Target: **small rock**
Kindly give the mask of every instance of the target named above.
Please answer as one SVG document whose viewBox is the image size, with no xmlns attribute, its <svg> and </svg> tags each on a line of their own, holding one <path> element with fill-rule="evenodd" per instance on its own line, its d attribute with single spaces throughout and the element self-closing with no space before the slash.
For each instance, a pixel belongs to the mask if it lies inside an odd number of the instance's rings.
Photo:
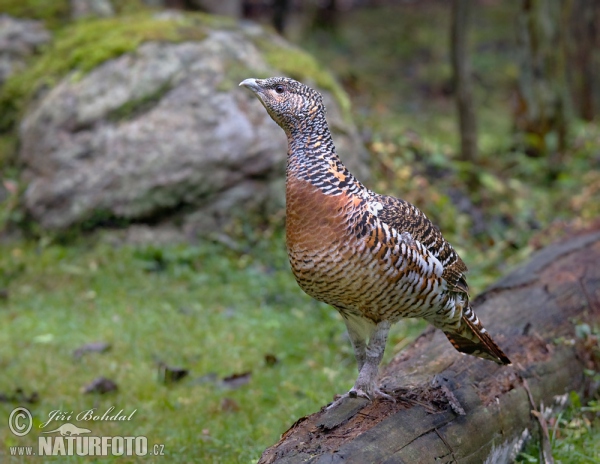
<svg viewBox="0 0 600 464">
<path fill-rule="evenodd" d="M 86 353 L 92 353 L 94 352 L 99 353 L 103 353 L 107 351 L 111 348 L 111 344 L 104 342 L 92 342 L 94 343 L 89 343 L 82 346 L 73 351 L 73 355 L 75 359 L 79 359 Z"/>
</svg>

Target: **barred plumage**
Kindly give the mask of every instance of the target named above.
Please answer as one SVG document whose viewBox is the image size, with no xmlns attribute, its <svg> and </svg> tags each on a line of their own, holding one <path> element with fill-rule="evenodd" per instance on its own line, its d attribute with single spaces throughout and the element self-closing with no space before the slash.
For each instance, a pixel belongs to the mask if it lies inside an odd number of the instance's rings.
<svg viewBox="0 0 600 464">
<path fill-rule="evenodd" d="M 422 317 L 443 331 L 457 350 L 503 364 L 510 364 L 509 360 L 488 334 L 469 305 L 468 287 L 465 276 L 467 267 L 438 229 L 418 208 L 400 199 L 375 193 L 363 186 L 346 168 L 338 158 L 325 117 L 325 110 L 321 95 L 303 84 L 288 78 L 271 78 L 263 80 L 247 79 L 241 83 L 255 93 L 270 115 L 284 130 L 288 139 L 288 155 L 286 189 L 286 242 L 292 270 L 299 285 L 307 294 L 336 308 L 344 318 L 357 358 L 359 377 L 349 394 L 370 397 L 377 395 L 388 397 L 376 387 L 377 372 L 391 324 L 404 317 Z"/>
</svg>

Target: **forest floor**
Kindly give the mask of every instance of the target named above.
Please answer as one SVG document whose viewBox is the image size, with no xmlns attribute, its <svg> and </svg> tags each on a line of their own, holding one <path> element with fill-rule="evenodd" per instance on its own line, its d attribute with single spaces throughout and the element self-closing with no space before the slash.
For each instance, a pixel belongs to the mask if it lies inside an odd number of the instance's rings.
<svg viewBox="0 0 600 464">
<path fill-rule="evenodd" d="M 149 445 L 162 444 L 167 462 L 251 463 L 297 419 L 312 412 L 351 386 L 356 376 L 354 356 L 342 322 L 334 310 L 303 295 L 288 269 L 280 216 L 267 225 L 238 224 L 236 248 L 206 240 L 195 245 L 143 246 L 116 244 L 112 233 L 98 233 L 64 242 L 48 236 L 0 243 L 0 415 L 6 418 L 17 404 L 28 403 L 38 427 L 56 410 L 74 415 L 93 408 L 100 414 L 111 407 L 133 415 L 129 421 L 76 423 L 92 430 L 96 436 L 147 436 Z M 448 8 L 427 2 L 429 8 L 398 6 L 399 10 L 363 9 L 345 14 L 336 32 L 314 32 L 296 39 L 337 74 L 352 98 L 355 117 L 372 157 L 373 176 L 366 184 L 375 190 L 404 198 L 419 206 L 440 228 L 470 267 L 469 281 L 475 295 L 541 247 L 591 223 L 600 213 L 600 130 L 594 124 L 572 123 L 571 147 L 558 178 L 550 181 L 548 159 L 528 157 L 516 148 L 511 131 L 511 94 L 518 71 L 514 63 L 513 12 L 499 1 L 475 14 L 472 45 L 479 121 L 481 154 L 473 166 L 457 162 L 457 127 L 451 88 L 447 40 L 440 40 L 440 30 L 449 30 Z M 599 402 L 584 404 L 573 394 L 571 406 L 549 423 L 555 457 L 563 463 L 597 462 L 600 455 Z M 424 327 L 424 322 L 409 320 L 398 324 L 391 333 L 384 363 L 411 341 Z M 10 457 L 10 447 L 25 444 L 4 427 L 0 428 L 0 461 L 25 462 L 26 458 Z M 104 394 L 81 392 L 100 375 L 116 382 L 117 390 Z M 537 462 L 535 443 L 520 456 L 520 462 Z M 463 179 L 474 171 L 480 188 L 468 191 Z M 105 352 L 84 351 L 92 341 L 111 345 Z M 146 456 L 131 458 L 125 462 L 163 462 Z M 37 443 L 37 433 L 24 441 L 31 446 Z M 180 368 L 188 374 L 174 382 Z M 117 458 L 92 461 L 114 462 Z"/>
</svg>

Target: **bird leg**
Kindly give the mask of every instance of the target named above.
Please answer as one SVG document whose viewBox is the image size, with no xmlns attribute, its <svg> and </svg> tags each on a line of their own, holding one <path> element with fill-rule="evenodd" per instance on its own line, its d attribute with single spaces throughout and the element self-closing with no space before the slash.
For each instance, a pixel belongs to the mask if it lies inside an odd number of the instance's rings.
<svg viewBox="0 0 600 464">
<path fill-rule="evenodd" d="M 366 349 L 367 345 L 366 341 L 370 323 L 364 319 L 364 318 L 342 313 L 354 351 L 359 373 L 361 371 L 365 363 L 366 357 Z"/>
<path fill-rule="evenodd" d="M 354 386 L 347 394 L 351 397 L 364 397 L 372 400 L 375 397 L 381 397 L 387 399 L 393 400 L 393 398 L 383 392 L 377 387 L 378 367 L 382 360 L 386 345 L 388 335 L 391 325 L 390 321 L 382 321 L 377 323 L 371 335 L 366 349 L 366 353 L 364 365 L 360 368 L 359 375 Z"/>
<path fill-rule="evenodd" d="M 352 389 L 340 397 L 326 409 L 335 408 L 344 398 L 349 397 L 353 398 L 360 397 L 366 398 L 372 400 L 376 397 L 382 398 L 394 401 L 392 397 L 383 392 L 377 387 L 378 367 L 383 357 L 388 335 L 391 325 L 390 321 L 383 321 L 373 325 L 371 331 L 368 344 L 365 344 L 365 338 L 360 336 L 360 331 L 346 319 L 348 330 L 355 352 L 359 369 L 359 375 Z"/>
</svg>

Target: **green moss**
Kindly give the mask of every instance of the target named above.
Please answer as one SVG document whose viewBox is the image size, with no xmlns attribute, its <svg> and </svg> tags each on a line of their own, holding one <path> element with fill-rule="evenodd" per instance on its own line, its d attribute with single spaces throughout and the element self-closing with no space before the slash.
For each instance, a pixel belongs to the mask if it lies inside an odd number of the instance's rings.
<svg viewBox="0 0 600 464">
<path fill-rule="evenodd" d="M 5 167 L 9 165 L 13 162 L 16 157 L 17 143 L 17 137 L 13 134 L 5 134 L 0 136 L 0 171 L 4 172 Z"/>
<path fill-rule="evenodd" d="M 165 19 L 157 19 L 153 14 L 142 13 L 134 15 L 105 19 L 80 21 L 66 27 L 58 32 L 54 41 L 26 70 L 10 77 L 0 92 L 0 132 L 10 130 L 18 117 L 25 103 L 36 90 L 46 86 L 51 86 L 70 72 L 75 71 L 85 74 L 103 62 L 132 51 L 145 41 L 165 41 L 178 42 L 188 40 L 200 40 L 207 35 L 204 26 L 206 15 L 193 14 Z"/>
<path fill-rule="evenodd" d="M 160 101 L 160 100 L 171 88 L 171 82 L 166 82 L 156 90 L 135 100 L 128 101 L 118 108 L 112 111 L 107 115 L 107 119 L 114 121 L 119 121 L 131 119 L 137 115 L 149 110 Z"/>
<path fill-rule="evenodd" d="M 33 19 L 43 21 L 50 29 L 55 29 L 64 25 L 71 19 L 71 10 L 69 0 L 2 0 L 1 12 L 15 17 Z M 121 0 L 117 2 L 112 2 L 116 15 L 139 13 L 150 10 L 151 9 L 141 0 Z"/>
<path fill-rule="evenodd" d="M 347 94 L 337 82 L 331 73 L 323 68 L 314 57 L 298 48 L 290 46 L 275 45 L 271 41 L 263 40 L 256 40 L 257 46 L 264 52 L 266 61 L 269 65 L 282 71 L 287 76 L 300 81 L 304 81 L 308 79 L 313 80 L 318 87 L 331 92 L 338 102 L 341 108 L 344 119 L 350 120 L 350 101 Z"/>
<path fill-rule="evenodd" d="M 70 11 L 69 0 L 2 0 L 1 12 L 15 17 L 41 20 L 45 22 L 47 26 L 52 28 L 60 25 L 69 19 Z"/>
</svg>

